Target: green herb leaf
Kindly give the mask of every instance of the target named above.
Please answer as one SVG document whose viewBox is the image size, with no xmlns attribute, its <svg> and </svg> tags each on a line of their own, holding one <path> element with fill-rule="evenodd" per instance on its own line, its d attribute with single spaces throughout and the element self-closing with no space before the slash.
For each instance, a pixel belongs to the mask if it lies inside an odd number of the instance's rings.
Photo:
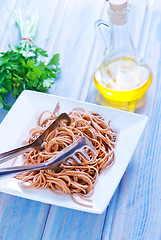
<svg viewBox="0 0 161 240">
<path fill-rule="evenodd" d="M 33 45 L 29 39 L 21 40 L 17 45 L 12 47 L 9 44 L 9 50 L 5 52 L 0 52 L 0 108 L 10 109 L 10 105 L 6 103 L 5 99 L 8 92 L 13 92 L 12 94 L 16 99 L 22 91 L 26 89 L 40 91 L 44 92 L 48 90 L 54 83 L 54 81 L 60 72 L 60 58 L 59 54 L 55 54 L 51 59 L 48 64 L 43 60 L 49 56 L 46 51 L 42 49 L 35 45 Z M 30 17 L 25 25 L 22 22 L 21 16 L 16 15 L 14 12 L 13 15 L 19 28 L 21 36 L 24 37 L 23 35 L 25 32 L 25 37 L 33 38 L 36 31 L 37 19 L 35 16 L 35 21 Z"/>
</svg>

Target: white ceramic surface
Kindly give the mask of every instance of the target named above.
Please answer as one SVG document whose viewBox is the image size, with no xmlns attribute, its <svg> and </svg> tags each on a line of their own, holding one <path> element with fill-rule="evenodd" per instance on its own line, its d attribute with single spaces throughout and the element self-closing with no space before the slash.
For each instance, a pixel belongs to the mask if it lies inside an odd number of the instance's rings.
<svg viewBox="0 0 161 240">
<path fill-rule="evenodd" d="M 58 101 L 61 107 L 59 112 L 70 112 L 75 107 L 81 106 L 86 110 L 93 110 L 103 115 L 107 122 L 111 119 L 111 127 L 118 132 L 118 136 L 115 153 L 115 162 L 113 166 L 103 171 L 100 175 L 95 187 L 94 193 L 91 198 L 93 206 L 92 208 L 85 207 L 77 204 L 72 200 L 70 196 L 66 195 L 59 196 L 46 189 L 24 189 L 19 185 L 19 181 L 11 176 L 0 178 L 0 191 L 6 193 L 42 202 L 55 205 L 78 210 L 83 211 L 100 214 L 104 212 L 110 201 L 126 169 L 134 151 L 146 124 L 148 119 L 146 116 L 113 109 L 97 105 L 56 96 L 32 91 L 23 91 L 0 125 L 0 153 L 22 145 L 22 142 L 28 137 L 29 129 L 37 125 L 37 120 L 40 114 L 45 110 L 53 110 Z M 0 167 L 12 166 L 13 160 L 0 165 Z M 16 162 L 20 164 L 22 161 L 21 155 Z"/>
</svg>

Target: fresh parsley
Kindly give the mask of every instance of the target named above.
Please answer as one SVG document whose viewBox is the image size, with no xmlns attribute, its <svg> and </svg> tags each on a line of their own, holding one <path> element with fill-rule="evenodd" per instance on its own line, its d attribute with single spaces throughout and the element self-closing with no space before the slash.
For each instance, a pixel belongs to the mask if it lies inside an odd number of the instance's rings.
<svg viewBox="0 0 161 240">
<path fill-rule="evenodd" d="M 26 89 L 30 90 L 34 90 L 38 91 L 45 92 L 50 88 L 60 71 L 60 64 L 59 62 L 60 58 L 59 54 L 55 54 L 47 64 L 44 58 L 48 58 L 47 52 L 32 43 L 36 31 L 37 25 L 37 16 L 34 16 L 34 19 L 30 17 L 24 25 L 22 23 L 21 14 L 17 15 L 13 13 L 21 34 L 21 41 L 17 45 L 13 47 L 9 46 L 9 50 L 6 52 L 1 52 L 0 55 L 0 108 L 10 109 L 10 107 L 7 103 L 5 99 L 7 94 L 11 93 L 16 99 L 22 91 Z"/>
</svg>

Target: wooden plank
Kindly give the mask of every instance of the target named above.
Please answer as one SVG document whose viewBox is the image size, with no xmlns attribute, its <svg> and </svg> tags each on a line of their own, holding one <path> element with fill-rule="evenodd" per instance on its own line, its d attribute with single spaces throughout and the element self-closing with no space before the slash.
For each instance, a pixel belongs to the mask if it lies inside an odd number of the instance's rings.
<svg viewBox="0 0 161 240">
<path fill-rule="evenodd" d="M 152 17 L 150 12 L 151 24 L 149 21 L 149 26 L 153 26 L 150 30 L 150 34 L 147 35 L 148 39 L 143 39 L 145 40 L 147 51 L 146 57 L 153 71 L 153 82 L 147 93 L 146 104 L 139 112 L 149 116 L 149 121 L 146 129 L 140 141 L 135 153 L 123 178 L 119 187 L 119 197 L 117 198 L 116 207 L 113 219 L 112 226 L 109 226 L 108 221 L 110 215 L 107 212 L 105 233 L 102 239 L 126 239 L 128 236 L 128 239 L 160 239 L 161 236 L 160 231 L 160 226 L 159 224 L 161 220 L 160 207 L 160 178 L 159 178 L 161 170 L 160 161 L 160 142 L 159 137 L 161 133 L 160 130 L 160 93 L 161 89 L 160 78 L 160 48 L 161 50 L 160 41 L 160 31 L 161 21 L 159 12 L 156 5 L 156 9 L 147 8 L 154 11 Z M 159 7 L 159 1 L 155 4 Z M 146 14 L 146 18 L 150 15 Z"/>
<path fill-rule="evenodd" d="M 48 212 L 50 208 L 48 204 L 43 204 L 38 202 L 20 198 L 4 194 L 3 195 L 3 199 L 0 199 L 0 239 L 10 240 L 13 239 L 22 239 L 24 240 L 33 239 L 33 240 L 41 238 L 44 226 L 45 225 L 48 214 Z"/>
<path fill-rule="evenodd" d="M 100 10 L 97 14 L 95 11 L 96 8 L 101 7 L 96 5 L 101 3 L 97 1 L 88 2 L 82 1 L 76 3 L 71 1 L 64 15 L 61 31 L 57 37 L 57 40 L 55 48 L 58 49 L 60 48 L 59 52 L 61 53 L 63 70 L 61 78 L 56 82 L 56 94 L 73 98 L 80 98 L 80 91 L 84 75 L 87 71 L 87 64 L 90 60 L 89 56 L 93 48 L 94 34 L 94 29 L 91 30 L 95 21 L 99 18 Z M 104 214 L 100 215 L 85 213 L 77 211 L 51 206 L 48 219 L 44 230 L 43 239 L 100 239 L 104 223 Z M 82 31 L 82 36 L 80 40 L 79 33 L 78 29 Z M 64 42 L 64 35 L 68 36 L 66 42 Z M 89 18 L 90 14 L 87 13 L 92 11 L 92 18 Z M 79 25 L 81 21 L 82 16 L 85 16 L 82 20 L 82 25 Z M 97 225 L 97 228 L 93 229 L 93 224 Z M 79 5 L 79 9 L 75 8 L 78 3 Z M 86 8 L 86 14 L 84 14 L 84 8 Z M 88 25 L 85 26 L 86 21 L 88 21 Z M 63 89 L 66 89 L 65 93 Z M 101 14 L 103 12 L 101 9 Z M 76 30 L 74 33 L 74 28 Z M 51 93 L 54 91 L 52 89 Z M 69 76 L 66 78 L 65 76 Z"/>
<path fill-rule="evenodd" d="M 102 239 L 126 239 L 128 235 L 128 239 L 135 239 L 139 239 L 139 236 L 135 237 L 131 236 L 131 238 L 128 234 L 126 227 L 128 223 L 128 228 L 129 226 L 128 222 L 130 222 L 129 220 L 132 216 L 127 216 L 126 221 L 124 220 L 127 213 L 123 213 L 126 208 L 126 201 L 128 205 L 128 201 L 127 197 L 129 193 L 130 194 L 131 193 L 127 192 L 129 187 L 126 182 L 127 181 L 126 174 L 125 175 L 123 179 L 124 180 L 115 194 L 108 208 L 106 216 L 106 220 L 104 225 L 104 229 L 102 237 Z M 140 13 L 139 15 L 143 16 L 142 17 L 142 22 L 140 18 L 139 17 L 139 22 L 137 18 L 136 18 L 132 21 L 137 20 L 137 25 L 136 23 L 135 28 L 133 31 L 134 42 L 135 42 L 137 48 L 139 42 L 138 39 L 140 38 L 146 44 L 147 40 L 144 36 L 144 34 L 143 27 L 145 27 L 145 22 L 149 22 L 147 27 L 151 26 L 151 22 L 148 18 L 144 23 L 144 16 L 148 17 L 147 16 L 146 13 L 147 9 L 146 7 L 146 3 L 144 0 L 142 8 L 138 8 L 138 4 L 141 2 L 137 2 L 137 4 L 135 7 Z M 82 94 L 81 95 L 84 101 L 86 98 L 88 102 L 94 102 L 100 104 L 105 103 L 100 101 L 103 99 L 96 89 L 93 82 L 93 78 L 92 74 L 93 66 L 94 64 L 96 67 L 96 62 L 98 62 L 97 55 L 98 54 L 93 54 L 94 58 L 92 56 L 92 59 L 96 58 L 95 59 L 95 63 L 93 59 L 90 67 L 91 76 L 90 86 L 89 90 L 88 95 L 83 94 L 85 90 L 82 90 Z M 150 98 L 149 96 L 147 105 L 142 110 L 141 108 L 142 113 L 147 113 L 147 111 L 151 105 L 152 101 L 151 96 Z M 121 203 L 119 202 L 120 196 L 120 192 L 124 191 L 126 188 L 126 192 L 124 192 L 123 196 L 121 199 Z M 120 236 L 120 223 L 122 223 L 123 232 L 122 230 L 121 232 L 122 236 L 121 234 Z M 152 32 L 152 36 L 154 37 L 155 31 L 154 29 Z M 128 167 L 129 176 L 131 177 L 131 172 Z M 119 219 L 117 219 L 118 216 L 117 209 L 119 209 Z M 150 37 L 147 33 L 147 28 L 146 30 L 146 36 Z M 131 161 L 136 161 L 134 157 Z M 144 26 L 141 27 L 141 21 Z M 135 155 L 138 159 L 141 157 Z M 137 171 L 136 169 L 135 175 L 137 175 Z M 157 27 L 153 24 L 154 28 L 156 28 Z M 151 62 L 154 61 L 154 57 L 151 61 Z M 136 217 L 132 219 L 138 219 Z M 144 148 L 145 146 L 145 141 L 144 143 Z M 129 209 L 131 207 L 128 207 L 128 211 Z M 134 22 L 133 23 L 130 24 L 134 24 Z M 149 47 L 148 45 L 147 48 Z M 148 60 L 150 59 L 145 59 Z M 119 190 L 119 195 L 118 193 Z"/>
<path fill-rule="evenodd" d="M 51 206 L 50 212 L 42 239 L 62 240 L 67 239 L 65 240 L 72 239 L 76 239 L 80 240 L 85 239 L 101 239 L 101 234 L 103 227 L 105 214 L 97 215 L 98 214 L 93 214 L 67 209 L 62 208 L 53 206 Z"/>
<path fill-rule="evenodd" d="M 132 239 L 153 239 L 154 235 L 158 240 L 160 236 L 159 227 L 155 232 L 155 224 L 160 222 L 159 206 L 160 186 L 160 163 L 159 159 L 160 153 L 160 144 L 159 140 L 160 132 L 160 84 L 160 71 L 158 71 L 158 75 L 154 76 L 159 82 L 154 82 L 148 92 L 147 99 L 147 106 L 141 111 L 150 116 L 149 124 L 144 134 L 118 189 L 117 190 L 111 202 L 107 212 L 101 215 L 90 214 L 63 208 L 48 205 L 3 194 L 0 194 L 0 239 L 7 239 L 25 239 L 111 239 Z M 98 47 L 95 48 L 95 36 L 93 27 L 94 21 L 98 19 L 103 13 L 104 1 L 88 1 L 83 0 L 75 1 L 66 1 L 60 0 L 58 5 L 58 1 L 43 1 L 39 3 L 39 11 L 42 15 L 40 23 L 40 29 L 44 29 L 43 33 L 39 31 L 35 40 L 48 50 L 51 56 L 56 51 L 60 52 L 61 57 L 62 73 L 60 78 L 49 92 L 68 97 L 96 102 L 97 92 L 93 84 L 92 76 L 96 65 L 98 53 Z M 149 41 L 156 46 L 150 52 L 157 51 L 156 57 L 152 59 L 155 72 L 159 66 L 160 36 L 155 37 L 156 27 L 154 27 L 152 33 L 153 35 Z M 36 1 L 16 1 L 15 3 L 23 9 L 36 9 Z M 2 46 L 5 48 L 7 38 L 13 36 L 13 30 L 10 24 L 11 32 L 3 40 Z M 160 25 L 160 17 L 158 12 L 156 25 L 156 17 L 153 26 Z M 52 33 L 48 41 L 40 42 Z M 4 114 L 0 110 L 0 117 L 3 118 Z M 152 146 L 155 140 L 157 148 Z M 135 36 L 138 41 L 139 32 Z M 16 41 L 16 36 L 12 41 Z M 154 180 L 153 175 L 157 177 Z"/>
<path fill-rule="evenodd" d="M 0 239 L 6 239 L 39 239 L 41 238 L 46 221 L 50 207 L 50 205 L 41 203 L 12 196 L 1 193 L 0 196 Z M 46 24 L 46 31 L 41 31 L 41 37 L 38 38 L 42 40 L 46 38 L 46 35 L 49 31 L 50 23 L 55 12 L 58 1 L 55 1 L 55 5 L 49 0 L 44 3 L 44 0 L 40 1 L 37 7 L 37 1 L 16 1 L 14 2 L 10 1 L 6 1 L 7 3 L 1 11 L 1 13 L 3 9 L 3 13 L 0 16 L 4 26 L 8 26 L 4 30 L 4 36 L 2 36 L 1 47 L 1 51 L 5 51 L 9 43 L 12 45 L 16 43 L 20 39 L 17 28 L 15 25 L 14 21 L 7 11 L 8 6 L 13 7 L 10 10 L 14 9 L 15 10 L 19 8 L 22 10 L 22 14 L 28 13 L 29 10 L 32 11 L 38 10 L 42 15 L 43 11 L 45 16 L 49 16 L 49 18 L 46 17 L 46 21 L 40 22 L 40 29 L 44 29 L 44 24 Z M 4 110 L 0 110 L 0 120 L 2 121 L 3 117 L 8 113 Z M 13 99 L 9 97 L 8 100 L 13 103 Z M 34 226 L 36 222 L 39 225 Z M 41 28 L 41 24 L 43 25 Z"/>
<path fill-rule="evenodd" d="M 7 33 L 6 29 L 10 28 L 11 24 L 11 22 L 9 10 L 9 8 L 11 12 L 15 6 L 16 0 L 11 2 L 8 2 L 11 0 L 7 0 L 5 1 L 1 1 L 1 7 L 0 11 L 1 13 L 1 17 L 3 20 L 3 24 L 1 24 L 0 37 L 1 45 L 0 43 L 1 51 L 5 50 L 5 47 L 3 42 L 4 38 L 4 35 L 5 37 Z M 11 7 L 8 7 L 9 6 Z"/>
<path fill-rule="evenodd" d="M 59 1 L 59 5 L 52 3 L 53 7 L 44 4 L 49 3 L 52 1 L 41 2 L 41 10 L 43 18 L 46 22 L 41 22 L 40 28 L 44 29 L 43 35 L 39 31 L 36 41 L 41 40 L 40 41 L 47 37 L 48 33 L 52 32 L 52 22 L 56 30 L 51 36 L 47 42 L 43 42 L 42 45 L 52 54 L 57 50 L 61 54 L 62 75 L 50 92 L 73 98 L 79 98 L 79 94 L 82 82 L 82 78 L 87 70 L 86 66 L 89 60 L 89 55 L 93 46 L 94 36 L 93 23 L 101 14 L 104 3 L 104 1 L 82 1 Z M 86 239 L 93 238 L 100 239 L 104 221 L 104 214 L 99 216 L 52 206 L 50 212 L 49 211 L 50 207 L 51 206 L 3 194 L 2 193 L 3 199 L 1 199 L 0 218 L 1 226 L 0 230 L 2 239 L 9 239 L 12 232 L 13 239 L 40 239 L 44 232 L 44 239 L 53 239 L 56 235 L 55 239 L 64 239 L 64 234 L 67 234 L 71 240 L 75 237 L 81 238 L 85 235 Z M 28 9 L 34 8 L 37 2 L 33 1 L 29 4 Z M 93 231 L 93 226 L 96 222 L 98 228 Z M 27 3 L 26 0 L 23 7 L 24 10 Z M 39 224 L 35 226 L 35 222 Z M 63 91 L 67 88 L 66 92 Z M 48 214 L 49 213 L 49 217 L 47 220 Z M 44 11 L 50 11 L 45 13 Z M 60 232 L 60 226 L 62 227 Z"/>
<path fill-rule="evenodd" d="M 94 32 L 94 22 L 100 17 L 104 5 L 104 1 L 87 1 L 84 0 L 80 1 L 71 1 L 67 2 L 67 9 L 64 15 L 62 23 L 60 26 L 60 30 L 56 38 L 53 43 L 51 38 L 50 42 L 50 46 L 53 46 L 53 50 L 49 52 L 55 52 L 55 48 L 60 53 L 61 59 L 62 72 L 60 78 L 56 82 L 54 87 L 48 92 L 59 94 L 57 95 L 78 99 L 82 84 L 83 79 L 86 73 L 90 55 L 93 45 L 95 33 Z M 56 24 L 57 26 L 57 18 L 55 18 Z"/>
</svg>

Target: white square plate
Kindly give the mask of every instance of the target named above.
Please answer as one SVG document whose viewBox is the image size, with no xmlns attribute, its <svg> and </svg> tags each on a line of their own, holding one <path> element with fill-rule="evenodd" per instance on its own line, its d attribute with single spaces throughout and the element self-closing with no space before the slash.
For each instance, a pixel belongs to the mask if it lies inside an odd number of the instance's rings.
<svg viewBox="0 0 161 240">
<path fill-rule="evenodd" d="M 94 193 L 91 198 L 93 204 L 92 208 L 82 206 L 75 203 L 70 196 L 66 195 L 59 196 L 46 189 L 25 189 L 20 186 L 18 180 L 10 176 L 0 178 L 0 191 L 6 193 L 34 200 L 63 207 L 89 212 L 100 214 L 104 212 L 110 201 L 127 167 L 129 162 L 146 124 L 148 119 L 146 116 L 126 112 L 88 103 L 65 98 L 48 94 L 31 91 L 23 91 L 0 125 L 0 153 L 14 148 L 20 146 L 25 139 L 29 136 L 29 129 L 37 125 L 37 120 L 42 111 L 49 110 L 53 111 L 57 102 L 59 102 L 61 107 L 60 112 L 65 112 L 69 113 L 74 107 L 82 107 L 86 110 L 90 110 L 98 112 L 103 116 L 107 122 L 111 119 L 111 127 L 118 132 L 118 138 L 115 153 L 115 162 L 113 166 L 108 169 L 103 171 L 99 176 L 97 183 L 96 182 Z M 12 160 L 0 165 L 0 167 L 9 167 L 13 161 Z M 22 162 L 22 157 L 19 157 L 19 162 Z"/>
</svg>

